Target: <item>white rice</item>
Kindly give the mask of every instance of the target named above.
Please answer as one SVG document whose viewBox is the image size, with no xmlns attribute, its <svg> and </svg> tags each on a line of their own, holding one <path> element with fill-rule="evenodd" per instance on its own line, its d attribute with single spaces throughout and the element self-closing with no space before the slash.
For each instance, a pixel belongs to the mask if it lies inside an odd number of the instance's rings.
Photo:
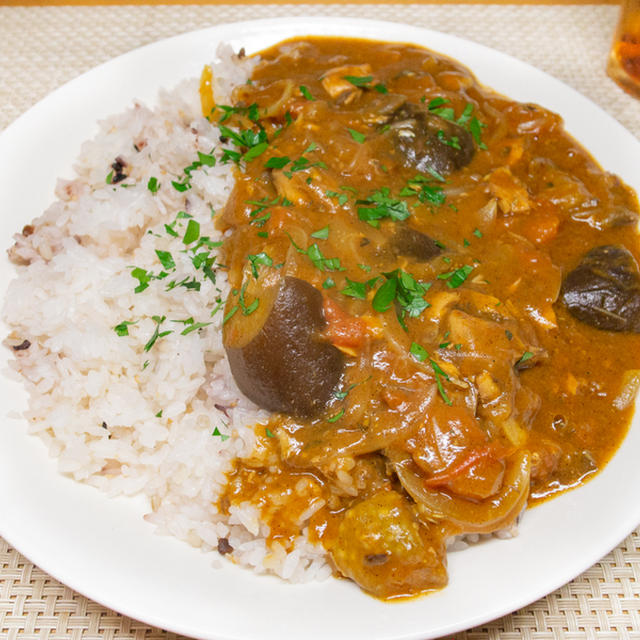
<svg viewBox="0 0 640 640">
<path fill-rule="evenodd" d="M 30 432 L 40 437 L 57 460 L 59 470 L 112 496 L 144 493 L 151 507 L 145 518 L 159 533 L 175 536 L 207 552 L 217 549 L 219 538 L 226 538 L 234 549 L 233 560 L 261 572 L 272 572 L 294 582 L 325 578 L 331 573 L 323 550 L 309 543 L 304 531 L 289 554 L 280 545 L 266 545 L 269 530 L 250 504 L 233 507 L 228 517 L 217 512 L 216 503 L 234 458 L 250 454 L 256 438 L 251 426 L 268 417 L 238 392 L 225 359 L 221 336 L 222 311 L 210 317 L 217 300 L 225 300 L 228 287 L 224 271 L 217 271 L 215 285 L 195 269 L 182 241 L 189 219 L 175 217 L 183 210 L 200 224 L 200 235 L 219 240 L 211 214 L 220 212 L 234 184 L 229 165 L 203 166 L 192 171 L 189 190 L 181 193 L 172 186 L 201 153 L 210 154 L 219 143 L 219 131 L 201 116 L 196 78 L 160 95 L 155 109 L 139 104 L 102 122 L 99 135 L 83 145 L 71 180 L 59 180 L 55 202 L 34 223 L 31 235 L 18 234 L 10 255 L 18 264 L 18 277 L 11 283 L 3 310 L 4 320 L 13 328 L 7 344 L 13 347 L 28 339 L 31 347 L 15 351 L 13 366 L 23 379 L 31 399 L 26 414 Z M 214 68 L 216 98 L 227 104 L 232 86 L 245 80 L 253 62 L 237 62 L 228 48 L 220 50 Z M 177 268 L 163 280 L 152 280 L 144 291 L 133 293 L 138 281 L 130 275 L 134 266 L 156 274 L 163 269 L 155 250 L 170 252 Z M 116 158 L 124 160 L 125 181 L 107 185 L 106 178 Z M 152 316 L 166 316 L 158 330 L 173 330 L 144 351 L 157 326 Z M 200 292 L 178 286 L 167 292 L 167 283 L 197 278 Z M 186 325 L 173 321 L 189 319 L 211 325 L 181 336 Z M 120 336 L 113 328 L 125 321 L 133 323 L 127 326 L 129 335 Z M 152 176 L 161 184 L 155 194 L 147 186 Z M 174 223 L 175 238 L 164 227 Z"/>
</svg>

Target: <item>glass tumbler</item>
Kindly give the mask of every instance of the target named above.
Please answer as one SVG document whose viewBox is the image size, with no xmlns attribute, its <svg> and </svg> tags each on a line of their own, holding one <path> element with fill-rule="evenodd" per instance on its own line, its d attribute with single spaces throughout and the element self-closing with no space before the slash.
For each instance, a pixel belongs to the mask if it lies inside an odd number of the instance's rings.
<svg viewBox="0 0 640 640">
<path fill-rule="evenodd" d="M 609 57 L 607 69 L 608 75 L 613 79 L 626 91 L 636 97 L 640 97 L 640 0 L 621 0 L 621 11 Z"/>
</svg>

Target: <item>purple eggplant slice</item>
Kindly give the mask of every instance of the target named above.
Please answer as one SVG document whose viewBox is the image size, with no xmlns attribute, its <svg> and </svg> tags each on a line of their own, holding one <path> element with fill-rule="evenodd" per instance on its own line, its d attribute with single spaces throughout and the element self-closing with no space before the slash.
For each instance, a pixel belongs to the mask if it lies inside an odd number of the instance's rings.
<svg viewBox="0 0 640 640">
<path fill-rule="evenodd" d="M 224 327 L 224 344 L 233 376 L 240 390 L 260 407 L 270 411 L 281 412 L 300 417 L 313 417 L 325 408 L 341 378 L 344 366 L 344 355 L 320 335 L 326 324 L 323 312 L 322 294 L 308 282 L 288 276 L 261 294 L 259 309 L 248 316 L 237 312 Z"/>
</svg>

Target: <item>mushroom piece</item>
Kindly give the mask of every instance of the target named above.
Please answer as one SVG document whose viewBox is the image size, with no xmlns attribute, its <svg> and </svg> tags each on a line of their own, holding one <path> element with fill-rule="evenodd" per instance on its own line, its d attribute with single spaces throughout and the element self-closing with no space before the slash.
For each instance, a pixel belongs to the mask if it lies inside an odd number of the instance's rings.
<svg viewBox="0 0 640 640">
<path fill-rule="evenodd" d="M 435 171 L 443 176 L 465 166 L 471 162 L 474 154 L 473 138 L 468 131 L 456 123 L 432 113 L 426 108 L 407 102 L 393 113 L 388 123 L 396 148 L 404 157 L 404 164 L 421 172 Z"/>
<path fill-rule="evenodd" d="M 390 242 L 390 249 L 397 255 L 412 258 L 420 262 L 427 262 L 436 257 L 442 252 L 441 247 L 431 238 L 425 234 L 410 227 L 406 226 L 398 226 L 396 231 Z"/>
<path fill-rule="evenodd" d="M 248 398 L 266 410 L 286 413 L 300 417 L 312 417 L 322 411 L 330 399 L 333 390 L 339 382 L 344 368 L 344 355 L 320 335 L 326 324 L 323 312 L 323 301 L 321 292 L 307 282 L 291 276 L 286 276 L 260 294 L 260 307 L 250 314 L 235 313 L 224 327 L 223 340 L 232 374 L 239 388 Z"/>
<path fill-rule="evenodd" d="M 578 266 L 567 275 L 562 286 L 560 298 L 570 313 L 579 320 L 589 325 L 602 330 L 640 333 L 640 273 L 635 259 L 627 249 L 618 245 L 604 245 L 590 250 L 582 259 Z"/>
</svg>

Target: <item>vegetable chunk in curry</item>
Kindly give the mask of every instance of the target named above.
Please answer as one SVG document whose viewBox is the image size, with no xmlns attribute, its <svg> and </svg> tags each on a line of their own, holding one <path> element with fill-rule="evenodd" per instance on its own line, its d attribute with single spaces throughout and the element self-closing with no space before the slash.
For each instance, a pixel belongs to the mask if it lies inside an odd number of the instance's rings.
<svg viewBox="0 0 640 640">
<path fill-rule="evenodd" d="M 466 67 L 417 46 L 331 38 L 309 38 L 282 43 L 262 53 L 249 84 L 235 88 L 232 105 L 215 105 L 206 68 L 201 86 L 205 116 L 223 124 L 225 159 L 237 164 L 237 182 L 219 224 L 227 233 L 223 250 L 233 292 L 225 304 L 224 341 L 234 379 L 246 396 L 273 413 L 269 425 L 257 425 L 258 447 L 231 472 L 221 509 L 247 501 L 257 506 L 270 527 L 270 542 L 288 549 L 302 532 L 327 549 L 337 572 L 372 594 L 386 599 L 439 589 L 447 583 L 445 544 L 453 535 L 494 532 L 512 527 L 525 507 L 583 482 L 604 466 L 626 434 L 640 377 L 640 288 L 637 196 L 615 176 L 607 173 L 563 130 L 561 118 L 537 105 L 517 103 L 480 86 Z"/>
</svg>

